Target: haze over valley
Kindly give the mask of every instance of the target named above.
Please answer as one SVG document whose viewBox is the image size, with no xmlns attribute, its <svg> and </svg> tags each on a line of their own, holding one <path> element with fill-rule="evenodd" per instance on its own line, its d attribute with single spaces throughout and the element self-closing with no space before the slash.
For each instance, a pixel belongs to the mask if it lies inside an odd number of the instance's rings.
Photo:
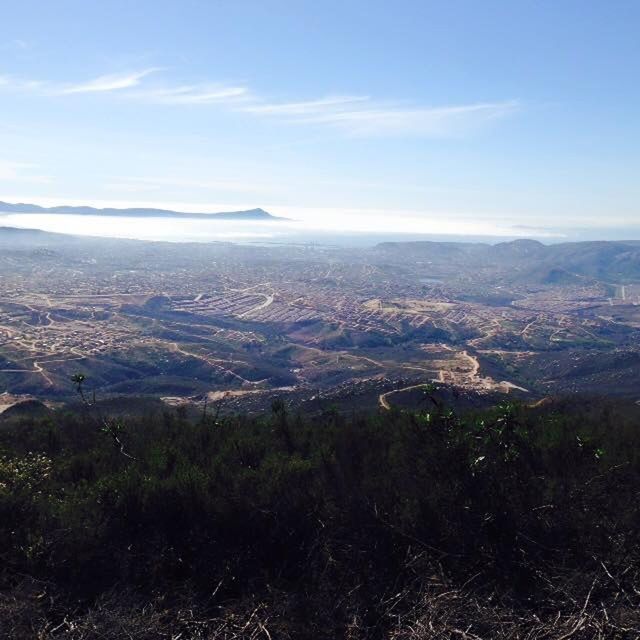
<svg viewBox="0 0 640 640">
<path fill-rule="evenodd" d="M 177 242 L 205 242 L 212 241 L 302 243 L 349 246 L 372 246 L 383 241 L 402 240 L 467 241 L 499 242 L 506 239 L 533 238 L 550 243 L 591 240 L 617 240 L 640 237 L 640 227 L 606 226 L 559 226 L 555 223 L 545 227 L 512 224 L 507 220 L 477 220 L 467 217 L 429 216 L 399 211 L 341 212 L 284 207 L 286 215 L 275 215 L 260 207 L 236 211 L 204 212 L 196 206 L 193 211 L 181 212 L 153 207 L 135 207 L 99 208 L 79 205 L 69 206 L 42 207 L 37 205 L 0 202 L 0 225 L 64 233 L 71 229 L 78 235 Z"/>
</svg>

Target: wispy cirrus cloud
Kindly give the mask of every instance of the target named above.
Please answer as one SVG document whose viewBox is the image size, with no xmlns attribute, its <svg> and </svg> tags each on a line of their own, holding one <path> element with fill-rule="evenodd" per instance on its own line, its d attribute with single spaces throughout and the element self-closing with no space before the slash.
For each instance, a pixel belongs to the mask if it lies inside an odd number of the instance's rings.
<svg viewBox="0 0 640 640">
<path fill-rule="evenodd" d="M 102 75 L 84 82 L 74 84 L 70 83 L 58 83 L 30 80 L 9 75 L 0 75 L 0 90 L 11 91 L 18 93 L 32 93 L 42 96 L 61 96 L 75 94 L 97 93 L 126 90 L 138 86 L 143 78 L 158 69 L 146 69 L 127 73 Z"/>
<path fill-rule="evenodd" d="M 238 86 L 229 86 L 205 84 L 203 85 L 188 85 L 173 87 L 150 88 L 138 93 L 136 96 L 152 102 L 171 105 L 185 105 L 192 104 L 196 105 L 217 104 L 228 102 L 246 101 L 251 99 L 251 93 L 246 87 Z"/>
<path fill-rule="evenodd" d="M 333 112 L 338 113 L 359 104 L 368 103 L 371 99 L 367 96 L 330 96 L 319 99 L 299 102 L 271 103 L 260 103 L 249 106 L 243 110 L 247 112 L 262 115 L 269 115 L 291 117 L 296 117 L 308 119 L 324 113 L 329 113 Z"/>
<path fill-rule="evenodd" d="M 57 88 L 55 92 L 61 94 L 76 94 L 117 91 L 138 86 L 143 78 L 159 70 L 158 68 L 150 68 L 142 70 L 127 73 L 115 74 L 109 74 L 100 76 L 88 81 L 70 85 L 65 87 Z"/>
<path fill-rule="evenodd" d="M 302 102 L 249 105 L 244 110 L 251 113 L 278 118 L 293 122 L 329 125 L 355 135 L 393 135 L 414 134 L 428 136 L 456 135 L 511 114 L 520 106 L 515 100 L 439 107 L 410 107 L 389 103 L 379 103 L 367 97 L 355 96 L 338 97 Z"/>
<path fill-rule="evenodd" d="M 254 100 L 250 91 L 247 87 L 207 83 L 175 86 L 159 83 L 143 83 L 144 78 L 163 69 L 154 67 L 140 70 L 102 75 L 85 81 L 74 83 L 57 83 L 26 80 L 8 75 L 0 75 L 0 90 L 12 90 L 18 92 L 28 91 L 45 96 L 70 96 L 76 94 L 94 94 L 116 92 L 132 99 L 152 103 L 171 105 L 199 104 L 203 105 Z"/>
<path fill-rule="evenodd" d="M 42 82 L 34 80 L 24 80 L 11 75 L 0 75 L 0 90 L 10 90 L 20 92 L 32 92 L 40 89 L 45 85 Z"/>
<path fill-rule="evenodd" d="M 517 100 L 480 102 L 439 106 L 377 100 L 365 95 L 333 95 L 302 101 L 274 101 L 262 97 L 245 86 L 205 83 L 174 85 L 154 78 L 161 69 L 155 67 L 123 73 L 107 74 L 80 83 L 46 83 L 22 80 L 9 76 L 0 76 L 0 90 L 11 90 L 34 93 L 46 96 L 69 96 L 83 94 L 106 94 L 114 92 L 130 100 L 177 107 L 186 105 L 220 107 L 232 112 L 284 123 L 314 125 L 318 127 L 330 127 L 352 136 L 392 136 L 455 137 L 478 129 L 512 114 L 521 107 Z M 153 73 L 154 80 L 147 80 Z"/>
</svg>

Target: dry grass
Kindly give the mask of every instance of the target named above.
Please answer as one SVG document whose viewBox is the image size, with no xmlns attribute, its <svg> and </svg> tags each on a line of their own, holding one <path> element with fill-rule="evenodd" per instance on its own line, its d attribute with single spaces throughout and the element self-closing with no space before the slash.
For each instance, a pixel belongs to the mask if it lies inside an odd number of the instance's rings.
<svg viewBox="0 0 640 640">
<path fill-rule="evenodd" d="M 243 603 L 232 610 L 209 611 L 205 613 L 201 602 L 196 605 L 187 597 L 168 598 L 164 596 L 144 600 L 130 592 L 111 592 L 103 595 L 90 607 L 74 606 L 54 596 L 51 586 L 31 580 L 25 580 L 9 594 L 0 594 L 0 637 L 9 640 L 47 640 L 61 638 L 72 640 L 237 640 L 271 639 L 292 637 L 283 625 L 284 618 L 278 608 L 258 602 Z"/>
<path fill-rule="evenodd" d="M 73 606 L 52 594 L 56 591 L 51 585 L 29 579 L 22 580 L 10 593 L 0 594 L 0 637 L 15 640 L 47 640 L 58 638 L 73 640 L 156 640 L 267 640 L 305 638 L 343 638 L 351 640 L 378 638 L 392 640 L 630 640 L 640 638 L 640 590 L 635 586 L 638 576 L 615 576 L 602 564 L 602 571 L 585 584 L 584 576 L 565 577 L 544 604 L 530 607 L 511 604 L 498 593 L 482 593 L 467 586 L 456 588 L 447 585 L 443 576 L 416 577 L 416 583 L 390 596 L 382 597 L 376 611 L 362 612 L 355 601 L 349 604 L 350 594 L 336 594 L 337 602 L 325 601 L 320 597 L 324 611 L 313 611 L 301 616 L 296 597 L 280 592 L 268 592 L 263 599 L 252 597 L 220 607 L 207 606 L 207 602 L 186 595 L 160 596 L 144 599 L 130 592 L 113 591 L 103 595 L 90 607 Z M 350 613 L 347 622 L 338 623 L 337 604 Z"/>
<path fill-rule="evenodd" d="M 552 606 L 542 615 L 534 611 L 520 610 L 501 605 L 497 596 L 483 600 L 455 591 L 438 593 L 425 593 L 422 599 L 402 622 L 402 626 L 389 636 L 395 640 L 427 640 L 445 638 L 458 638 L 462 640 L 564 640 L 626 639 L 640 638 L 640 611 L 638 607 L 620 602 L 592 602 L 588 596 L 583 602 L 565 603 L 554 611 Z"/>
</svg>

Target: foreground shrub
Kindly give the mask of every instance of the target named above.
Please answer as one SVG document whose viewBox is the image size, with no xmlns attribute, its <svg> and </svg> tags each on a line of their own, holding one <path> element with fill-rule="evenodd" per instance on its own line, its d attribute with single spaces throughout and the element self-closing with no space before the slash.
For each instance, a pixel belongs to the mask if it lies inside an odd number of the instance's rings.
<svg viewBox="0 0 640 640">
<path fill-rule="evenodd" d="M 120 435 L 131 455 L 126 457 L 83 415 L 60 414 L 44 422 L 15 424 L 0 431 L 0 555 L 4 568 L 2 605 L 14 620 L 38 619 L 42 634 L 75 634 L 79 637 L 172 637 L 266 637 L 277 630 L 279 637 L 465 637 L 560 637 L 596 637 L 595 629 L 622 637 L 638 626 L 640 443 L 635 414 L 613 408 L 553 406 L 535 410 L 509 405 L 462 419 L 435 401 L 433 411 L 345 417 L 333 412 L 317 419 L 294 415 L 278 404 L 270 415 L 257 418 L 242 416 L 190 422 L 173 414 L 128 420 Z M 114 635 L 114 615 L 127 627 L 121 636 Z M 188 625 L 183 618 L 185 609 L 203 624 Z M 524 634 L 538 624 L 540 636 Z"/>
</svg>

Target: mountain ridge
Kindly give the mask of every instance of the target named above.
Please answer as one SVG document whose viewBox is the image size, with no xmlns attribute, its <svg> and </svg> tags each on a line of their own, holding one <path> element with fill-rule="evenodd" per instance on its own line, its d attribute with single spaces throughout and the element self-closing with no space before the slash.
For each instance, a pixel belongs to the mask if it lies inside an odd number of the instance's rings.
<svg viewBox="0 0 640 640">
<path fill-rule="evenodd" d="M 538 241 L 522 239 L 494 244 L 480 243 L 416 241 L 410 242 L 387 242 L 376 245 L 373 250 L 392 260 L 401 257 L 404 261 L 409 255 L 416 260 L 465 267 L 473 266 L 502 270 L 502 277 L 510 281 L 518 280 L 548 284 L 560 278 L 565 280 L 577 277 L 611 282 L 636 281 L 640 278 L 640 244 L 637 240 L 621 241 L 589 241 L 558 243 L 546 245 Z"/>
<path fill-rule="evenodd" d="M 245 210 L 221 212 L 190 213 L 158 208 L 97 208 L 89 206 L 77 206 L 63 205 L 52 207 L 47 207 L 26 203 L 10 203 L 0 201 L 0 212 L 9 213 L 40 214 L 91 215 L 109 217 L 135 217 L 144 218 L 148 217 L 163 218 L 231 220 L 249 220 L 270 221 L 287 220 L 287 218 L 272 215 L 262 208 L 256 208 Z"/>
</svg>

